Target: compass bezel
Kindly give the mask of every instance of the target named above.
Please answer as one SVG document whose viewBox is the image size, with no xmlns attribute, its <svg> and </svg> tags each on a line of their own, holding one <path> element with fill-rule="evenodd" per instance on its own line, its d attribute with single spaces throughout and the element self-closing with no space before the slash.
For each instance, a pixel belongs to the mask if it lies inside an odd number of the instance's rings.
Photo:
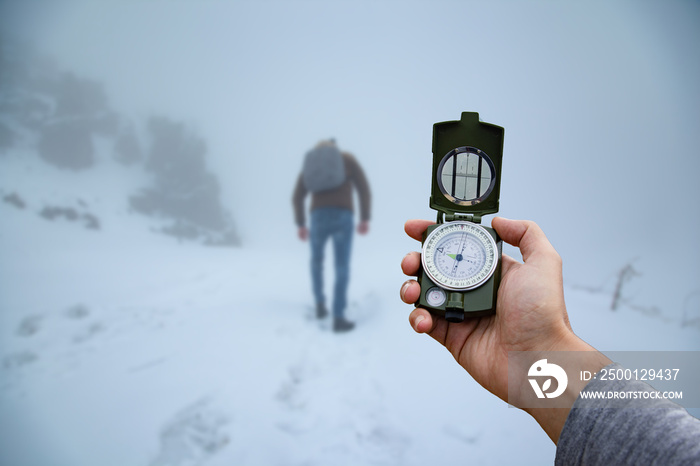
<svg viewBox="0 0 700 466">
<path fill-rule="evenodd" d="M 466 291 L 480 287 L 492 277 L 497 267 L 499 261 L 497 243 L 485 228 L 472 222 L 464 221 L 454 221 L 438 225 L 426 238 L 423 244 L 421 258 L 423 269 L 430 279 L 441 288 L 452 291 Z M 445 276 L 434 263 L 435 251 L 438 240 L 452 232 L 446 231 L 454 229 L 461 230 L 475 237 L 484 248 L 486 255 L 486 262 L 479 272 L 464 280 L 458 280 Z M 482 276 L 474 282 L 472 278 Z M 459 282 L 467 282 L 462 284 Z"/>
</svg>

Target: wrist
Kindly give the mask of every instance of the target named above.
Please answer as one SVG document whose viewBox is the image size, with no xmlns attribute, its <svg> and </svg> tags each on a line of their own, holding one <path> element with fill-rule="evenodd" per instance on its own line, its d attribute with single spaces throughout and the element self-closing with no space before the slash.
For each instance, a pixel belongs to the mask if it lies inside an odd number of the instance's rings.
<svg viewBox="0 0 700 466">
<path fill-rule="evenodd" d="M 556 407 L 522 408 L 536 420 L 556 445 L 571 408 L 589 381 L 583 380 L 579 377 L 569 377 L 567 387 L 557 399 Z M 559 340 L 551 351 L 568 352 L 575 353 L 576 371 L 587 371 L 595 373 L 612 362 L 608 358 L 573 333 L 570 332 Z"/>
</svg>

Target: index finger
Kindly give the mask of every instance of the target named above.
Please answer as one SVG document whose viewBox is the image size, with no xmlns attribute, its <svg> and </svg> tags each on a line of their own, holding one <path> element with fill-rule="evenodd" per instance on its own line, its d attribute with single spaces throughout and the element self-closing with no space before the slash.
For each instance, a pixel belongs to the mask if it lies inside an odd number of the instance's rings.
<svg viewBox="0 0 700 466">
<path fill-rule="evenodd" d="M 405 224 L 404 229 L 407 234 L 412 238 L 418 241 L 422 241 L 422 236 L 425 231 L 428 227 L 436 222 L 425 220 L 413 220 L 408 220 Z"/>
</svg>

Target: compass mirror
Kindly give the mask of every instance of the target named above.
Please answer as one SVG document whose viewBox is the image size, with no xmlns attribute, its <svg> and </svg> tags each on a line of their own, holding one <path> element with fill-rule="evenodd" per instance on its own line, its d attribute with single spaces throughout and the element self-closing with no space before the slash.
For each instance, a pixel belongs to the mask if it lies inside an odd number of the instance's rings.
<svg viewBox="0 0 700 466">
<path fill-rule="evenodd" d="M 437 174 L 438 183 L 441 191 L 446 198 L 457 205 L 469 206 L 478 204 L 487 198 L 495 186 L 495 169 L 493 163 L 486 153 L 474 147 L 459 147 L 447 153 L 440 163 Z"/>
</svg>

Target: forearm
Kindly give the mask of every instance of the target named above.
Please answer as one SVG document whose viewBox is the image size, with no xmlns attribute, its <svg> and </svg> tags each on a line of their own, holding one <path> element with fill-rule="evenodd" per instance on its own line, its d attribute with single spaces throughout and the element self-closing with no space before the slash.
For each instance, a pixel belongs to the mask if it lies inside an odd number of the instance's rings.
<svg viewBox="0 0 700 466">
<path fill-rule="evenodd" d="M 295 222 L 298 227 L 304 227 L 306 222 L 304 208 L 304 202 L 307 192 L 304 186 L 302 176 L 300 175 L 297 181 L 294 192 L 292 198 L 292 203 L 294 211 Z"/>
<path fill-rule="evenodd" d="M 700 422 L 680 406 L 668 400 L 650 397 L 601 399 L 579 397 L 570 412 L 560 436 L 557 449 L 556 464 L 662 464 L 667 465 L 700 464 Z M 654 388 L 642 381 L 595 379 L 584 388 L 589 392 L 655 392 Z M 612 364 L 608 369 L 622 368 L 617 364 Z"/>
<path fill-rule="evenodd" d="M 359 200 L 360 220 L 366 222 L 370 220 L 371 214 L 371 193 L 369 184 L 363 170 L 353 156 L 348 159 L 348 165 L 350 178 L 357 192 Z"/>
</svg>

